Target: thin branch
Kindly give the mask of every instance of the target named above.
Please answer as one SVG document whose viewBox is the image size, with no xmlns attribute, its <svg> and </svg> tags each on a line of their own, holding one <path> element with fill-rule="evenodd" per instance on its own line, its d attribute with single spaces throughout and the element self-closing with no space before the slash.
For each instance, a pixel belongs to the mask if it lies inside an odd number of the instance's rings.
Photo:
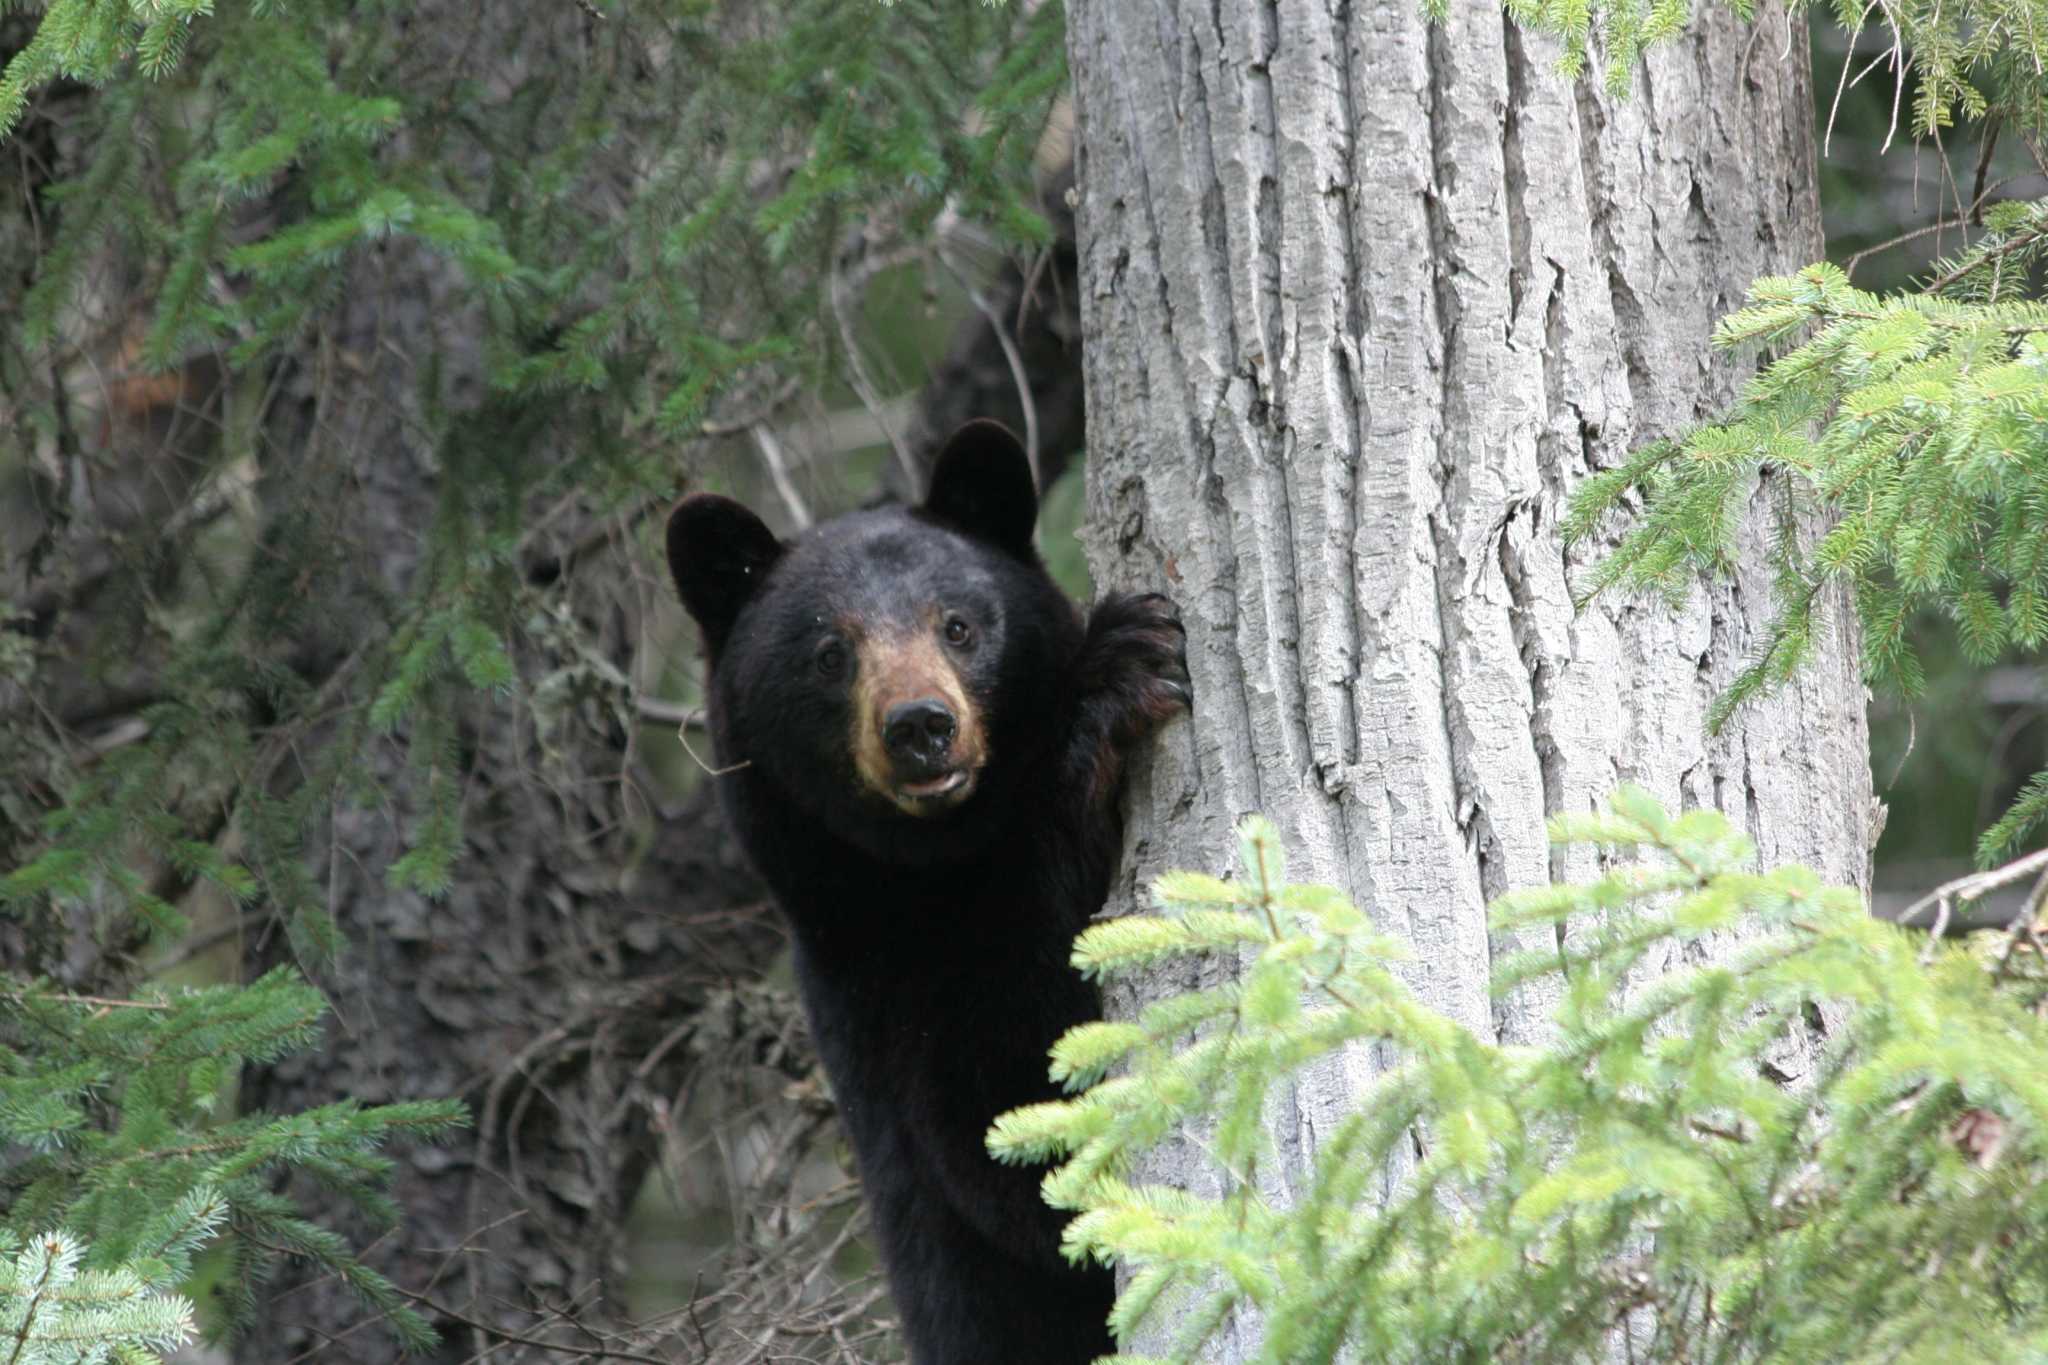
<svg viewBox="0 0 2048 1365">
<path fill-rule="evenodd" d="M 2044 177 L 2048 177 L 2048 157 L 2045 157 L 2037 140 L 2032 135 L 2024 135 L 2021 141 L 2036 169 L 2037 173 Z"/>
<path fill-rule="evenodd" d="M 167 1011 L 173 1007 L 168 1003 L 93 996 L 8 989 L 0 992 L 5 997 L 18 1003 L 39 1002 L 85 1006 L 102 1009 L 118 1008 Z"/>
<path fill-rule="evenodd" d="M 418 1306 L 481 1334 L 507 1342 L 536 1347 L 550 1353 L 591 1360 L 636 1362 L 640 1365 L 672 1365 L 660 1358 L 609 1346 L 584 1347 L 550 1341 L 513 1332 L 503 1327 L 471 1318 L 422 1294 L 398 1287 L 398 1292 Z"/>
<path fill-rule="evenodd" d="M 864 406 L 883 431 L 911 490 L 921 492 L 922 484 L 914 457 L 896 427 L 884 416 L 884 403 L 878 387 L 869 373 L 853 327 L 849 303 L 850 288 L 844 274 L 835 266 L 828 290 L 831 307 L 846 357 L 849 383 Z"/>
<path fill-rule="evenodd" d="M 691 721 L 687 720 L 678 726 L 677 737 L 688 755 L 707 776 L 716 778 L 740 771 L 751 766 L 751 759 L 743 759 L 733 764 L 720 767 L 714 766 L 703 758 L 692 744 L 688 732 L 691 727 Z"/>
<path fill-rule="evenodd" d="M 814 518 L 791 479 L 780 442 L 766 426 L 757 424 L 750 429 L 750 434 L 767 467 L 772 482 L 790 514 L 793 522 L 800 531 L 813 525 Z"/>
<path fill-rule="evenodd" d="M 1843 266 L 1844 272 L 1853 275 L 1862 262 L 1868 258 L 1927 236 L 1939 234 L 1953 228 L 1965 231 L 1971 222 L 1980 222 L 1982 206 L 1992 197 L 2022 177 L 2008 176 L 1984 188 L 1980 196 L 1972 204 L 1967 218 L 1944 216 L 1932 223 L 1906 232 L 1858 251 L 1846 259 Z"/>
<path fill-rule="evenodd" d="M 1972 220 L 1981 223 L 1981 212 L 1986 182 L 1997 143 L 2002 121 L 1994 117 L 1980 141 L 1979 157 L 1973 181 Z"/>
<path fill-rule="evenodd" d="M 706 437 L 720 437 L 737 435 L 763 423 L 795 397 L 801 387 L 800 380 L 795 376 L 791 376 L 751 410 L 737 417 L 718 421 L 706 420 L 700 424 L 699 433 Z"/>
<path fill-rule="evenodd" d="M 2035 884 L 2007 927 L 2008 941 L 1997 970 L 2002 975 L 2013 957 L 2024 935 L 2039 953 L 2041 945 L 2036 928 L 2044 903 L 2048 903 L 2048 871 L 2044 871 Z M 2032 857 L 2042 857 L 2048 850 L 2044 851 Z"/>
<path fill-rule="evenodd" d="M 635 697 L 633 704 L 636 714 L 649 721 L 697 729 L 706 729 L 706 720 L 701 708 L 642 695 Z"/>
<path fill-rule="evenodd" d="M 1968 902 L 1976 900 L 1990 891 L 2040 873 L 2048 867 L 2048 849 L 2044 849 L 1997 868 L 1960 877 L 1938 886 L 1907 908 L 1895 922 L 1908 926 L 1923 910 L 1950 900 Z"/>
<path fill-rule="evenodd" d="M 1841 70 L 1836 90 L 1830 107 L 1823 142 L 1823 158 L 1831 155 L 1832 133 L 1836 123 L 1841 98 L 1849 83 L 1848 73 L 1855 56 L 1856 40 L 1860 35 L 1870 14 L 1877 6 L 1878 0 L 1870 0 L 1848 35 L 1848 47 L 1844 54 Z"/>
<path fill-rule="evenodd" d="M 937 259 L 960 286 L 975 309 L 981 314 L 1004 354 L 1018 397 L 1025 425 L 1024 441 L 1028 463 L 1035 486 L 1040 486 L 1039 424 L 1036 406 L 1026 368 L 1012 336 L 982 292 L 965 271 L 958 266 L 944 246 L 940 245 L 936 250 Z"/>
<path fill-rule="evenodd" d="M 1961 262 L 1955 267 L 1922 287 L 1924 293 L 1936 293 L 1982 266 L 1996 262 L 2007 256 L 2038 244 L 2043 234 L 2038 231 L 2018 234 L 1981 255 Z"/>
</svg>

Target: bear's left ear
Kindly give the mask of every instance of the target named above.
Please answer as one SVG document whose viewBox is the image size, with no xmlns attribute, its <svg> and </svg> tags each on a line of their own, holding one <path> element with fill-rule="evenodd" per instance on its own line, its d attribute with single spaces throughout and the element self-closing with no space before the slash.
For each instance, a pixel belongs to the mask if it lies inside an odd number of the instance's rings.
<svg viewBox="0 0 2048 1365">
<path fill-rule="evenodd" d="M 667 525 L 666 546 L 671 573 L 684 606 L 703 629 L 713 651 L 721 647 L 742 607 L 759 588 L 768 571 L 784 552 L 784 546 L 755 514 L 739 503 L 718 495 L 698 494 L 684 498 L 672 512 Z"/>
<path fill-rule="evenodd" d="M 930 488 L 921 510 L 964 531 L 1018 554 L 1030 555 L 1037 508 L 1037 494 L 1026 451 L 1013 433 L 994 420 L 978 419 L 964 424 L 950 437 L 936 459 Z"/>
</svg>

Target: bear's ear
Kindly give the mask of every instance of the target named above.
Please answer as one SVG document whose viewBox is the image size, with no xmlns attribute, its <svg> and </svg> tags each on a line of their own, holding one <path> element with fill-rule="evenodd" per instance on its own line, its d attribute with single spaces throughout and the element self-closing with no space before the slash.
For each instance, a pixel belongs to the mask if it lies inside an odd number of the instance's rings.
<svg viewBox="0 0 2048 1365">
<path fill-rule="evenodd" d="M 935 461 L 930 490 L 922 506 L 926 513 L 1013 552 L 1030 555 L 1037 508 L 1037 494 L 1027 454 L 1018 439 L 1004 425 L 986 418 L 965 423 L 950 437 Z"/>
<path fill-rule="evenodd" d="M 667 523 L 666 544 L 669 565 L 681 602 L 704 630 L 714 649 L 722 644 L 738 614 L 785 549 L 759 517 L 738 502 L 718 495 L 699 494 L 687 497 L 674 508 Z"/>
</svg>

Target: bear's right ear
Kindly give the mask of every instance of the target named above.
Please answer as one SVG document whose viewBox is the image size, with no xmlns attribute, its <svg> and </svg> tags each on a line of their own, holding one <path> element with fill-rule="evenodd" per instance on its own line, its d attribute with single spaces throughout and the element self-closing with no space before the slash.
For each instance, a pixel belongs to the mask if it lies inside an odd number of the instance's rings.
<svg viewBox="0 0 2048 1365">
<path fill-rule="evenodd" d="M 1029 558 L 1037 512 L 1037 493 L 1028 455 L 1016 436 L 1002 424 L 988 419 L 975 419 L 956 429 L 937 457 L 923 511 L 1013 552 Z"/>
<path fill-rule="evenodd" d="M 670 568 L 681 602 L 703 629 L 714 648 L 721 646 L 737 615 L 785 549 L 759 517 L 736 501 L 717 495 L 699 494 L 687 497 L 671 512 L 666 531 L 666 548 Z"/>
</svg>

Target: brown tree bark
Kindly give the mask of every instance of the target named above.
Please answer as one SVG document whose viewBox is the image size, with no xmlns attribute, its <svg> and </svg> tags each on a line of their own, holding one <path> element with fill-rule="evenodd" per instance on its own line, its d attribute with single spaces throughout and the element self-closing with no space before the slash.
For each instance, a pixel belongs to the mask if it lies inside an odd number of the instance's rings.
<svg viewBox="0 0 2048 1365">
<path fill-rule="evenodd" d="M 594 554 L 569 551 L 604 523 L 571 521 L 535 542 L 527 558 L 548 584 L 535 606 L 574 618 L 574 644 L 530 637 L 519 670 L 531 689 L 562 670 L 582 670 L 580 703 L 549 712 L 530 690 L 466 702 L 459 732 L 465 843 L 451 888 L 437 899 L 391 884 L 388 871 L 412 843 L 429 801 L 405 729 L 353 755 L 383 799 L 368 809 L 339 795 L 310 842 L 315 876 L 343 939 L 336 958 L 314 974 L 334 1006 L 324 1046 L 251 1073 L 241 1091 L 245 1107 L 283 1114 L 347 1098 L 366 1104 L 451 1095 L 468 1101 L 476 1124 L 447 1142 L 403 1150 L 393 1192 L 405 1219 L 364 1258 L 412 1295 L 444 1337 L 436 1360 L 551 1358 L 512 1339 L 586 1342 L 620 1330 L 621 1229 L 691 1065 L 693 1012 L 713 990 L 759 977 L 780 944 L 780 932 L 706 792 L 676 810 L 655 810 L 635 760 L 631 700 L 578 651 L 595 653 L 616 681 L 644 675 L 633 655 L 653 646 L 648 611 L 660 586 L 623 532 Z M 312 581 L 294 616 L 316 625 L 293 641 L 295 667 L 312 676 L 345 675 L 381 601 L 400 600 L 418 571 L 450 444 L 545 439 L 485 398 L 464 314 L 446 261 L 397 245 L 362 261 L 320 344 L 363 361 L 336 380 L 304 359 L 274 420 L 276 464 L 262 480 L 275 534 L 329 537 L 330 574 Z M 392 1339 L 345 1284 L 299 1266 L 265 1289 L 273 1306 L 233 1347 L 238 1361 L 389 1361 Z M 323 1222 L 368 1243 L 378 1232 L 309 1180 L 292 1191 Z M 421 406 L 420 375 L 444 375 L 448 397 L 467 402 L 437 444 Z M 249 942 L 247 972 L 308 956 L 274 932 Z"/>
</svg>

